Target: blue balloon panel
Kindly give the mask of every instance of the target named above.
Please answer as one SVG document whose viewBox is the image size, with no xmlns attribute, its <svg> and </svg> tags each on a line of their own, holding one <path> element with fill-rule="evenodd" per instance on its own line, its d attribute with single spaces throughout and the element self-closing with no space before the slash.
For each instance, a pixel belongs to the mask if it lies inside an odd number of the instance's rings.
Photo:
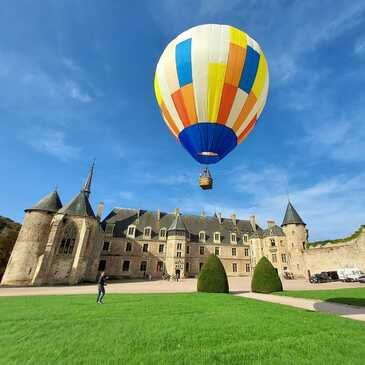
<svg viewBox="0 0 365 365">
<path fill-rule="evenodd" d="M 198 162 L 205 165 L 217 163 L 235 148 L 237 144 L 237 138 L 232 129 L 220 124 L 205 122 L 203 123 L 197 123 L 185 128 L 180 132 L 179 137 L 180 142 L 193 158 Z"/>
</svg>

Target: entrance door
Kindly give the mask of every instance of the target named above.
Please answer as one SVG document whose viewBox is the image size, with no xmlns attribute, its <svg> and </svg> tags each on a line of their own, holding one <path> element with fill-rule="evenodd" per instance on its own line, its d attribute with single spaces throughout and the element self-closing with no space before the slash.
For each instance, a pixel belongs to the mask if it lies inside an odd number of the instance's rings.
<svg viewBox="0 0 365 365">
<path fill-rule="evenodd" d="M 176 269 L 175 273 L 176 277 L 180 278 L 180 270 L 178 269 Z"/>
</svg>

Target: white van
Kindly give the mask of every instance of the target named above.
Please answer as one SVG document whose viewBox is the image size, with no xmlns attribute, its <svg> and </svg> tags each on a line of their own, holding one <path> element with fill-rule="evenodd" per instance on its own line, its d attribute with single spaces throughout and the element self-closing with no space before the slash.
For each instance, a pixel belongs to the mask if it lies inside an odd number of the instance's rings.
<svg viewBox="0 0 365 365">
<path fill-rule="evenodd" d="M 341 269 L 338 269 L 337 272 L 338 276 L 341 281 L 349 281 L 353 282 L 354 281 L 358 281 L 359 277 L 364 275 L 364 274 L 360 269 L 356 268 L 345 268 Z"/>
</svg>

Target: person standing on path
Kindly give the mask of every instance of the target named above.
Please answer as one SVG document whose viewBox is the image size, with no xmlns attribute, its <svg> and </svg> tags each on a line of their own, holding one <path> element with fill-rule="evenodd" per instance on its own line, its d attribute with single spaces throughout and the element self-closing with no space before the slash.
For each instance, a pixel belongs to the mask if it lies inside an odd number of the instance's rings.
<svg viewBox="0 0 365 365">
<path fill-rule="evenodd" d="M 108 278 L 105 273 L 106 272 L 102 271 L 98 281 L 98 292 L 96 304 L 103 304 L 103 299 L 105 295 L 105 291 L 106 281 Z"/>
</svg>

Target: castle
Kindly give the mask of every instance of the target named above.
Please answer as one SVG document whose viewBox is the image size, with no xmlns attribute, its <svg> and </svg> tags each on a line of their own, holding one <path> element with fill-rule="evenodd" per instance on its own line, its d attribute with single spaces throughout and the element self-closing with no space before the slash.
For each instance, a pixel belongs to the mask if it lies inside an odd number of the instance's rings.
<svg viewBox="0 0 365 365">
<path fill-rule="evenodd" d="M 93 164 L 81 190 L 67 205 L 63 206 L 57 191 L 53 191 L 32 207 L 25 210 L 25 218 L 2 280 L 1 285 L 30 285 L 75 284 L 82 282 L 95 282 L 99 271 L 106 271 L 111 278 L 142 278 L 148 273 L 153 277 L 160 278 L 164 272 L 173 276 L 178 274 L 182 277 L 195 277 L 201 269 L 209 254 L 215 254 L 221 259 L 228 276 L 250 276 L 260 258 L 266 255 L 281 276 L 290 273 L 296 278 L 303 278 L 315 272 L 334 270 L 340 267 L 355 267 L 365 270 L 365 229 L 361 229 L 358 235 L 351 240 L 342 244 L 333 244 L 329 243 L 319 247 L 308 245 L 308 231 L 303 220 L 289 201 L 281 226 L 276 225 L 274 221 L 268 221 L 265 230 L 259 226 L 254 215 L 248 220 L 238 219 L 234 213 L 228 218 L 223 217 L 218 213 L 213 216 L 199 215 L 182 215 L 178 208 L 172 213 L 134 209 L 115 208 L 101 221 L 104 203 L 100 203 L 96 215 L 89 201 L 94 168 Z"/>
</svg>

